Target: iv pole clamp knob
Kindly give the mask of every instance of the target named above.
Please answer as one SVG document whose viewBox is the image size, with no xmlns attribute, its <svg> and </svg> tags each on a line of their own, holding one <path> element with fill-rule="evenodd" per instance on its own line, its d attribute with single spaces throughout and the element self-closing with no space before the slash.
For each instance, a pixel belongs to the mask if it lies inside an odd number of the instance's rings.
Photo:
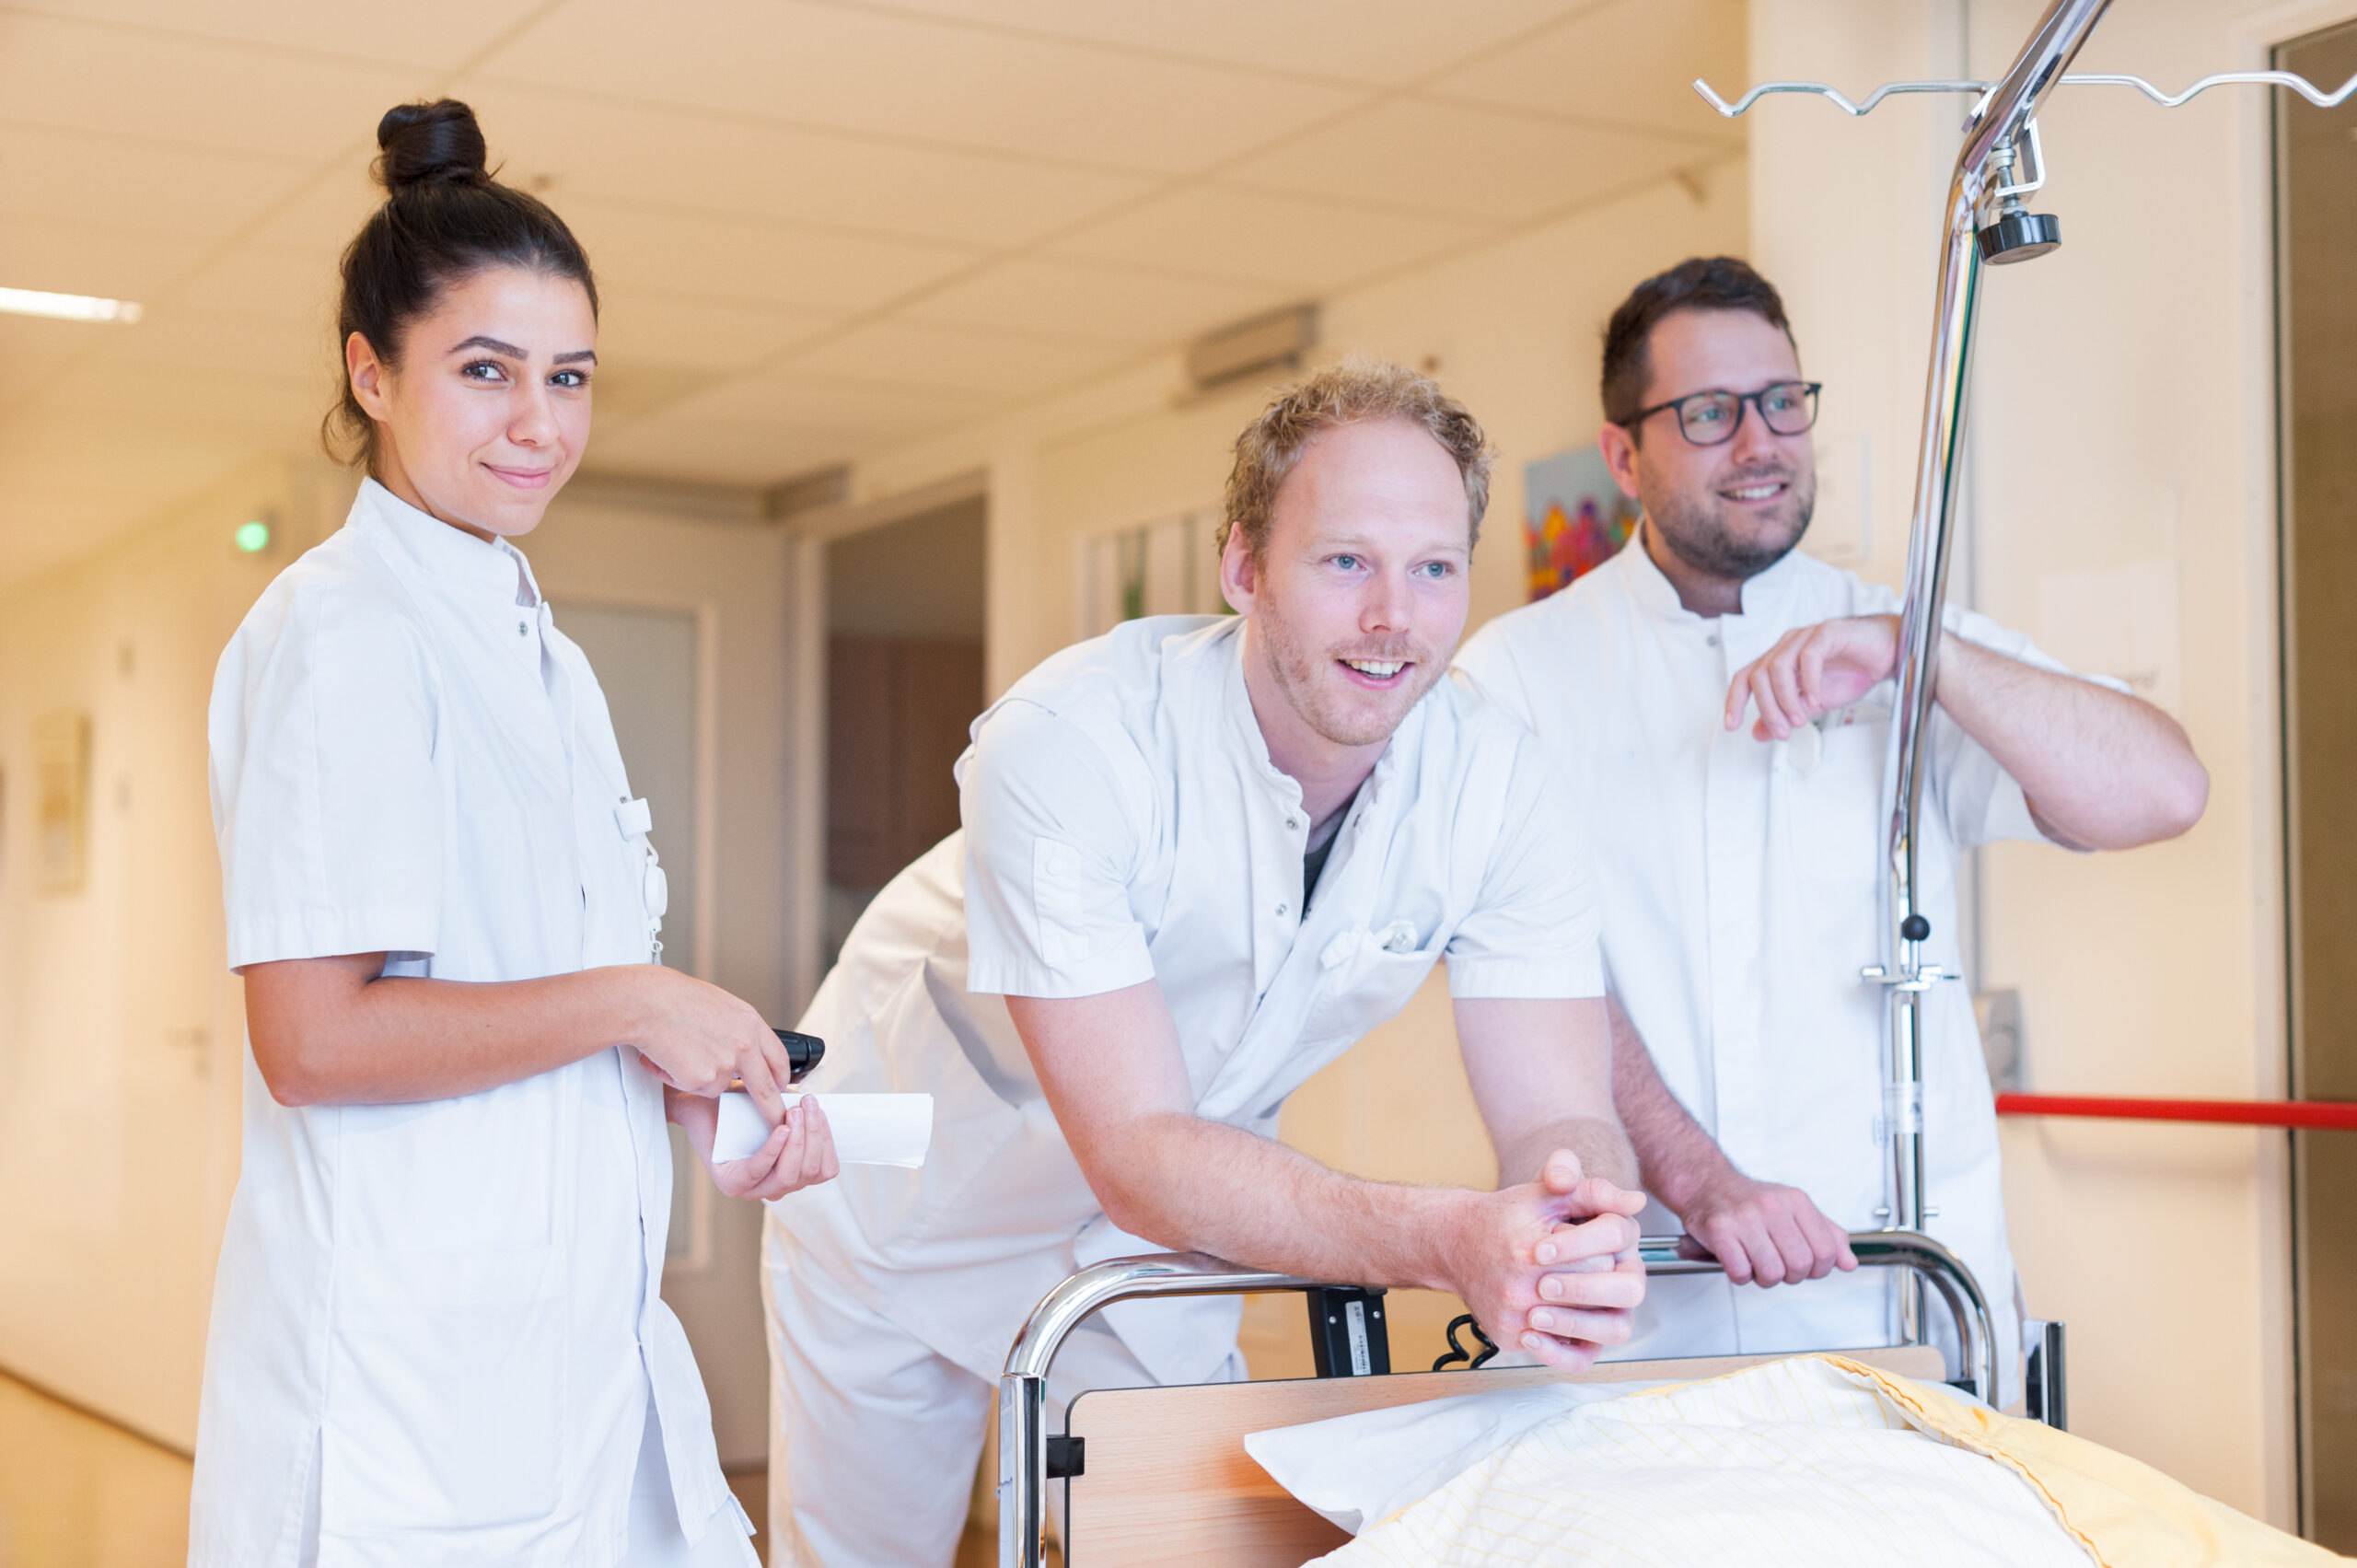
<svg viewBox="0 0 2357 1568">
<path fill-rule="evenodd" d="M 1993 266 L 2032 260 L 2054 250 L 2061 243 L 2059 218 L 2051 215 L 2024 212 L 2008 213 L 1977 230 L 1977 242 L 1984 263 Z"/>
<path fill-rule="evenodd" d="M 2058 248 L 2061 238 L 2058 216 L 2028 212 L 2021 199 L 2041 189 L 2046 181 L 2046 164 L 2035 118 L 2026 121 L 2021 140 L 1999 144 L 1990 156 L 1991 188 L 1989 193 L 1988 221 L 1975 230 L 1980 257 L 1988 265 L 2010 264 L 2040 257 Z"/>
<path fill-rule="evenodd" d="M 1910 913 L 1899 924 L 1899 934 L 1906 941 L 1918 943 L 1927 940 L 1931 935 L 1932 927 L 1927 918 L 1920 913 Z"/>
</svg>

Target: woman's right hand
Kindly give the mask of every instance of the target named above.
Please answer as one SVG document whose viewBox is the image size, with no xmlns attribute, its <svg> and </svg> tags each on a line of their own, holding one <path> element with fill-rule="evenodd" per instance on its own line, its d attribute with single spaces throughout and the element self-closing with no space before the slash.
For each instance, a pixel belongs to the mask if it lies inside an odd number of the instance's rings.
<svg viewBox="0 0 2357 1568">
<path fill-rule="evenodd" d="M 715 1098 L 739 1078 L 770 1125 L 775 1128 L 784 1114 L 781 1089 L 792 1081 L 792 1067 L 784 1044 L 753 1007 L 726 991 L 682 972 L 656 966 L 633 967 L 644 990 L 634 1011 L 637 1020 L 632 1041 L 651 1070 L 674 1090 L 703 1098 Z"/>
</svg>

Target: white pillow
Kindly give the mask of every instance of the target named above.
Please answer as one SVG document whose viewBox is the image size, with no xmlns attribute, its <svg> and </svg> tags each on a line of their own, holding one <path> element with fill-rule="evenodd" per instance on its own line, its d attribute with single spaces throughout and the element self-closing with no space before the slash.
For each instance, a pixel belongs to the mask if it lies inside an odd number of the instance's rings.
<svg viewBox="0 0 2357 1568">
<path fill-rule="evenodd" d="M 1560 1382 L 1434 1400 L 1249 1434 L 1243 1440 L 1248 1454 L 1292 1495 L 1353 1536 L 1438 1489 L 1492 1451 L 1541 1423 L 1570 1410 L 1663 1386 L 1659 1380 L 1624 1383 Z"/>
</svg>

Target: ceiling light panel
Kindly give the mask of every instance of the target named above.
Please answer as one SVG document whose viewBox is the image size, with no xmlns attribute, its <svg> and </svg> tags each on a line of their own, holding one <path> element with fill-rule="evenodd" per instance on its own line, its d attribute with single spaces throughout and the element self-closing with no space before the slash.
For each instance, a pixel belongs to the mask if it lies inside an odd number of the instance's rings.
<svg viewBox="0 0 2357 1568">
<path fill-rule="evenodd" d="M 111 298 L 0 286 L 0 312 L 63 320 L 99 323 L 119 322 L 127 324 L 138 321 L 143 310 L 138 303 Z"/>
</svg>

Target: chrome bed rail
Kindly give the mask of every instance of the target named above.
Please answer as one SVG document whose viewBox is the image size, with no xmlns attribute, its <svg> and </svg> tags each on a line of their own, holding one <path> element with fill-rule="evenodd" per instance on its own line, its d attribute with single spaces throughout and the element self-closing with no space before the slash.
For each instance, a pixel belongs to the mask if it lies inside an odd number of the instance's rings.
<svg viewBox="0 0 2357 1568">
<path fill-rule="evenodd" d="M 1115 1258 L 1075 1273 L 1055 1287 L 1036 1308 L 1011 1348 L 1000 1382 L 999 1561 L 1003 1568 L 1042 1568 L 1046 1545 L 1048 1465 L 1047 1377 L 1064 1340 L 1088 1317 L 1114 1303 L 1141 1298 L 1318 1290 L 1330 1283 L 1241 1267 L 1198 1252 Z M 1993 1402 L 1997 1389 L 1994 1326 L 1983 1291 L 1967 1265 L 1945 1245 L 1922 1233 L 1877 1230 L 1851 1234 L 1850 1242 L 1863 1267 L 1899 1267 L 1931 1282 L 1954 1312 L 1965 1375 L 1982 1400 Z M 1680 1253 L 1681 1236 L 1642 1237 L 1639 1251 L 1649 1276 L 1722 1272 L 1716 1260 Z"/>
</svg>

